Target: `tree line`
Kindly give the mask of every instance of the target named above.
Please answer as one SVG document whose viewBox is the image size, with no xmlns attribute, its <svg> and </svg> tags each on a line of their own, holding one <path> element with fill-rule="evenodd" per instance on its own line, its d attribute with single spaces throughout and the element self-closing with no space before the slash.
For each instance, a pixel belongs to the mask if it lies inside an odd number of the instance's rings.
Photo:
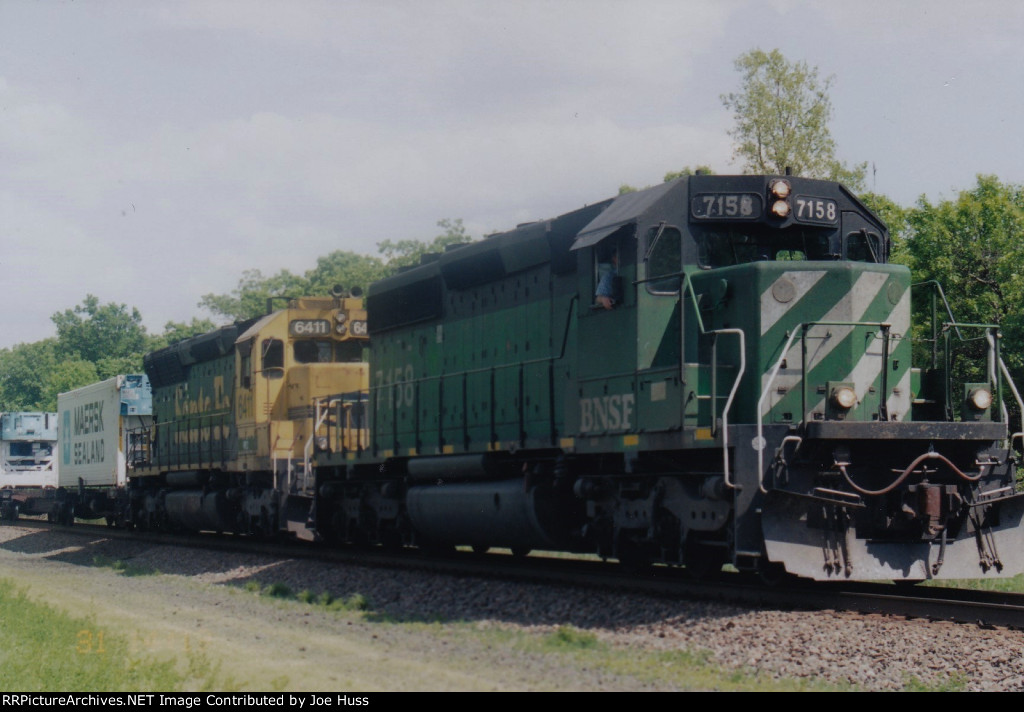
<svg viewBox="0 0 1024 712">
<path fill-rule="evenodd" d="M 893 240 L 892 261 L 910 266 L 916 282 L 936 281 L 942 285 L 956 320 L 965 323 L 1000 323 L 1003 329 L 1002 354 L 1018 381 L 1024 372 L 1024 284 L 1024 187 L 1002 182 L 997 176 L 979 175 L 975 186 L 935 203 L 923 196 L 912 207 L 901 206 L 882 194 L 861 193 L 862 200 L 888 224 Z M 734 64 L 742 79 L 739 91 L 720 96 L 724 106 L 733 112 L 734 159 L 740 162 L 744 173 L 782 174 L 790 167 L 798 175 L 841 181 L 854 191 L 863 191 L 867 162 L 850 167 L 836 158 L 836 143 L 829 130 L 833 110 L 829 96 L 834 77 L 820 78 L 817 70 L 803 62 L 791 63 L 779 52 L 756 49 L 741 55 Z M 189 323 L 168 322 L 160 335 L 148 334 L 138 310 L 123 304 L 101 304 L 96 296 L 87 295 L 79 305 L 51 315 L 57 336 L 0 350 L 0 411 L 56 410 L 56 394 L 121 373 L 141 372 L 143 354 L 216 326 L 211 319 L 193 317 Z M 205 294 L 198 304 L 222 324 L 264 314 L 268 297 L 327 295 L 334 285 L 365 288 L 372 282 L 418 262 L 424 253 L 443 251 L 448 245 L 471 241 L 460 218 L 437 223 L 443 232 L 431 240 L 386 240 L 378 244 L 376 257 L 340 250 L 319 258 L 313 268 L 300 275 L 284 270 L 270 276 L 248 269 L 230 294 Z M 925 301 L 914 301 L 914 324 L 925 323 L 929 306 Z M 666 173 L 664 181 L 699 171 L 712 172 L 708 165 Z M 981 367 L 967 359 L 956 366 L 963 372 Z M 624 184 L 619 193 L 636 189 Z"/>
<path fill-rule="evenodd" d="M 213 319 L 194 317 L 189 323 L 168 322 L 160 334 L 149 334 L 137 308 L 115 303 L 102 304 L 96 296 L 88 294 L 79 305 L 51 315 L 57 336 L 0 350 L 0 412 L 21 411 L 56 411 L 57 394 L 120 374 L 141 373 L 144 354 L 197 334 L 205 333 L 217 327 Z M 205 294 L 197 305 L 214 315 L 217 323 L 230 323 L 256 317 L 265 313 L 268 297 L 325 296 L 336 285 L 366 289 L 370 283 L 418 262 L 424 253 L 444 251 L 446 245 L 470 241 L 461 219 L 445 219 L 437 222 L 443 232 L 429 241 L 410 240 L 384 241 L 378 244 L 379 257 L 338 250 L 319 258 L 313 268 L 298 276 L 286 270 L 265 277 L 259 270 L 247 270 L 230 294 Z"/>
</svg>

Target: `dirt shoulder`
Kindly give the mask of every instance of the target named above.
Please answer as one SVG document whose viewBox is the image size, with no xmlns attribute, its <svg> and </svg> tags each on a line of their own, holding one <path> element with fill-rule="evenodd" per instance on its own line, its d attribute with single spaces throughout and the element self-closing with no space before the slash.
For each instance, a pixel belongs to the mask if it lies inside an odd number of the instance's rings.
<svg viewBox="0 0 1024 712">
<path fill-rule="evenodd" d="M 328 588 L 318 585 L 331 571 L 320 571 L 322 564 L 158 547 L 6 526 L 0 528 L 0 577 L 13 579 L 35 599 L 92 621 L 78 635 L 83 654 L 99 654 L 101 636 L 120 635 L 128 639 L 133 656 L 175 656 L 183 666 L 200 666 L 215 680 L 214 689 L 305 691 L 462 691 L 601 689 L 605 683 L 547 656 L 520 653 L 441 625 L 411 625 L 372 620 L 357 612 L 335 611 L 294 601 L 280 601 L 245 590 L 248 581 L 289 581 L 289 586 L 303 586 L 317 592 Z M 108 564 L 126 561 L 127 571 L 119 571 Z M 388 577 L 391 573 L 377 571 L 375 576 Z"/>
</svg>

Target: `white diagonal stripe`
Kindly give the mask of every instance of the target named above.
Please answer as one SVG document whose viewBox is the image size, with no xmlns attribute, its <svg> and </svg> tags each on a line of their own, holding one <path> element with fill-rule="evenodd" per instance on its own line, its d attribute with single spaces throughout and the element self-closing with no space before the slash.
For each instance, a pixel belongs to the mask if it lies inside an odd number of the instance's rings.
<svg viewBox="0 0 1024 712">
<path fill-rule="evenodd" d="M 823 270 L 815 270 L 811 271 L 801 271 L 783 272 L 761 296 L 761 332 L 762 336 L 773 326 L 815 286 L 827 273 Z M 797 292 L 793 299 L 785 303 L 777 301 L 773 295 L 773 288 L 781 279 L 787 279 L 795 285 Z"/>
</svg>

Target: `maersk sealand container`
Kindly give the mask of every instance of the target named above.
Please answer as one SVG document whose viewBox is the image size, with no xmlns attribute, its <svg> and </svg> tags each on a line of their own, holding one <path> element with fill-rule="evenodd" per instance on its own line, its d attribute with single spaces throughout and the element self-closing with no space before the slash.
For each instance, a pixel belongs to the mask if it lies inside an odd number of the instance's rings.
<svg viewBox="0 0 1024 712">
<path fill-rule="evenodd" d="M 152 393 L 148 377 L 143 374 L 121 375 L 58 395 L 59 467 L 59 485 L 66 488 L 89 487 L 122 487 L 126 485 L 126 472 L 129 461 L 144 458 L 148 445 L 141 433 L 152 421 Z"/>
</svg>

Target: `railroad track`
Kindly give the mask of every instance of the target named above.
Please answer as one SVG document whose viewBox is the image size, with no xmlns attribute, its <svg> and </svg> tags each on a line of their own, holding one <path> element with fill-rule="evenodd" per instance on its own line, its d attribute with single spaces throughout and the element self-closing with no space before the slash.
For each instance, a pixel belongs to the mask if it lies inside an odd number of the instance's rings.
<svg viewBox="0 0 1024 712">
<path fill-rule="evenodd" d="M 261 541 L 246 537 L 135 532 L 87 524 L 59 528 L 47 522 L 22 519 L 16 525 L 43 531 L 55 530 L 88 538 L 119 539 L 155 545 L 201 548 L 385 568 L 402 568 L 449 575 L 500 578 L 556 586 L 572 586 L 644 594 L 661 598 L 706 600 L 782 610 L 832 610 L 997 627 L 1024 629 L 1024 594 L 926 586 L 904 587 L 888 583 L 866 584 L 817 583 L 798 581 L 770 587 L 750 576 L 725 572 L 711 580 L 691 580 L 684 569 L 657 567 L 638 571 L 592 559 L 539 554 L 521 558 L 502 551 L 480 554 L 462 550 L 445 554 L 401 551 L 338 549 L 286 541 Z"/>
</svg>

